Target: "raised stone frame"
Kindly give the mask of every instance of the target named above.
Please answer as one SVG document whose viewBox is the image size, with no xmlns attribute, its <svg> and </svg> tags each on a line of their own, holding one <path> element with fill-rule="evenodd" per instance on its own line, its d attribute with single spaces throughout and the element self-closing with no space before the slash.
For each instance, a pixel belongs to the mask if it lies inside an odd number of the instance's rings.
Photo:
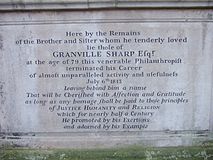
<svg viewBox="0 0 213 160">
<path fill-rule="evenodd" d="M 71 0 L 43 0 L 42 2 L 38 0 L 4 0 L 0 2 L 0 14 L 8 16 L 9 20 L 3 17 L 5 16 L 0 16 L 0 33 L 1 35 L 1 26 L 8 25 L 24 25 L 26 20 L 22 21 L 20 17 L 16 16 L 16 14 L 27 19 L 26 24 L 33 24 L 46 23 L 44 18 L 39 19 L 39 14 L 44 15 L 48 13 L 48 17 L 50 21 L 54 22 L 54 17 L 51 17 L 51 12 L 65 12 L 65 15 L 71 12 L 76 16 L 81 12 L 92 13 L 93 17 L 96 12 L 107 12 L 108 17 L 119 11 L 124 14 L 126 10 L 132 11 L 143 12 L 146 16 L 149 10 L 155 11 L 160 14 L 162 14 L 164 18 L 167 14 L 171 18 L 165 19 L 159 16 L 154 21 L 162 22 L 165 21 L 179 22 L 206 23 L 213 23 L 213 0 L 187 0 L 183 1 L 177 0 L 157 0 L 153 1 L 145 0 Z M 149 146 L 190 146 L 207 141 L 213 140 L 213 118 L 210 118 L 209 129 L 205 130 L 188 130 L 184 131 L 172 130 L 141 132 L 120 132 L 118 133 L 114 132 L 110 134 L 103 132 L 92 132 L 82 133 L 62 132 L 63 133 L 53 132 L 50 133 L 46 132 L 12 132 L 2 131 L 1 124 L 4 115 L 3 110 L 0 114 L 0 146 L 17 146 L 35 148 L 94 148 L 96 147 L 101 148 L 127 145 L 132 144 L 141 144 Z M 0 81 L 0 110 L 7 99 L 9 89 L 5 89 L 6 83 L 5 81 Z M 213 74 L 207 79 L 212 82 L 210 91 L 211 95 L 209 100 L 211 108 L 209 111 L 209 116 L 213 115 Z M 154 19 L 154 13 L 146 19 L 141 20 L 144 21 L 149 21 L 149 17 Z M 29 19 L 35 12 L 37 14 L 35 18 Z M 213 30 L 212 25 L 210 29 L 212 35 Z M 213 63 L 210 69 L 213 73 Z M 0 70 L 0 76 L 7 73 L 1 73 L 1 67 Z M 0 35 L 0 42 L 4 41 Z M 196 13 L 191 17 L 190 13 Z M 83 14 L 79 17 L 83 19 Z M 121 23 L 126 23 L 122 20 L 121 18 Z M 61 16 L 56 15 L 57 19 Z M 208 41 L 212 42 L 212 38 Z M 29 16 L 28 19 L 25 13 Z M 182 16 L 182 19 L 177 19 Z M 0 45 L 0 50 L 3 47 Z M 0 67 L 1 65 L 1 58 L 0 60 Z M 12 81 L 11 84 L 15 85 Z M 10 18 L 10 16 L 15 18 Z M 87 23 L 88 21 L 83 22 Z"/>
</svg>

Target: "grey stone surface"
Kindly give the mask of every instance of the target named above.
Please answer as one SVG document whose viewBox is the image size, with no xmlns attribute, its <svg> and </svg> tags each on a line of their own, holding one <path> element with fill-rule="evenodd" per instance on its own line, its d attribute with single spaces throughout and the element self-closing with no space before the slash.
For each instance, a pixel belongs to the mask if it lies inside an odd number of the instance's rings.
<svg viewBox="0 0 213 160">
<path fill-rule="evenodd" d="M 212 139 L 213 120 L 212 115 L 213 111 L 212 90 L 213 86 L 212 41 L 213 23 L 212 10 L 135 10 L 117 11 L 33 12 L 18 13 L 14 12 L 2 13 L 0 17 L 0 68 L 0 145 L 9 145 L 13 144 L 37 148 L 58 147 L 86 148 L 95 147 L 109 147 L 127 144 L 141 144 L 155 146 L 168 146 L 191 145 Z"/>
<path fill-rule="evenodd" d="M 0 1 L 0 11 L 11 10 L 67 10 L 84 9 L 112 8 L 164 8 L 212 8 L 213 6 L 213 1 L 211 0 L 186 0 L 182 1 L 178 0 L 154 0 L 156 1 L 150 0 L 64 0 L 59 2 L 58 0 L 41 0 L 43 1 L 37 0 L 2 0 L 4 1 Z"/>
</svg>

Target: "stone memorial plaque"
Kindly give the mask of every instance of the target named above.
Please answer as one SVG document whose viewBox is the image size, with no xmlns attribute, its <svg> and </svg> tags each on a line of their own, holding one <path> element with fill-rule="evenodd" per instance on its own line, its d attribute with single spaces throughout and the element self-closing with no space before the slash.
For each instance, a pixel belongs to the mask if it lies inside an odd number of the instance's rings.
<svg viewBox="0 0 213 160">
<path fill-rule="evenodd" d="M 82 133 L 88 134 L 103 133 L 108 136 L 125 133 L 144 133 L 174 131 L 212 131 L 213 125 L 212 115 L 213 111 L 212 95 L 213 83 L 213 56 L 212 52 L 213 44 L 213 19 L 211 10 L 198 11 L 189 11 L 132 10 L 122 11 L 51 12 L 1 13 L 0 19 L 0 133 L 54 133 L 59 135 L 65 133 L 77 134 Z"/>
</svg>

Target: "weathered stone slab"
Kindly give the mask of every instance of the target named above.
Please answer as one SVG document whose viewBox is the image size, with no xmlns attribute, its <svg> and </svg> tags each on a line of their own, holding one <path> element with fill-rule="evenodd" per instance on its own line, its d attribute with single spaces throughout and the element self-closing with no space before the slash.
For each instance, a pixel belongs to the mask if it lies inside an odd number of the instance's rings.
<svg viewBox="0 0 213 160">
<path fill-rule="evenodd" d="M 142 11 L 136 10 L 127 11 L 55 12 L 2 13 L 0 17 L 0 37 L 1 41 L 0 64 L 0 131 L 3 136 L 20 136 L 25 139 L 15 141 L 15 143 L 37 147 L 56 146 L 60 147 L 67 146 L 71 147 L 112 146 L 118 143 L 125 144 L 141 143 L 158 146 L 187 145 L 194 143 L 193 139 L 200 140 L 210 140 L 213 128 L 212 87 L 213 70 L 212 55 L 213 41 L 212 37 L 213 27 L 212 10 L 198 10 L 194 11 L 178 10 L 161 11 L 157 10 Z M 205 138 L 197 138 L 196 133 L 205 135 Z M 168 135 L 173 135 L 176 139 L 172 142 Z M 108 142 L 109 137 L 115 142 Z M 75 142 L 70 145 L 70 141 Z M 59 144 L 62 139 L 63 143 Z"/>
</svg>

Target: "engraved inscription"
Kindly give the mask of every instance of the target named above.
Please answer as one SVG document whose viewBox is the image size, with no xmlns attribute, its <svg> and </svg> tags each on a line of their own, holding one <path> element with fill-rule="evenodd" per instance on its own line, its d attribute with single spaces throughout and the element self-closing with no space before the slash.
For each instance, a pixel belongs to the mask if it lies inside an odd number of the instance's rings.
<svg viewBox="0 0 213 160">
<path fill-rule="evenodd" d="M 160 131 L 209 130 L 210 122 L 212 79 L 212 56 L 211 50 L 212 46 L 212 22 L 200 19 L 191 19 L 187 21 L 177 18 L 170 21 L 163 18 L 157 20 L 152 18 L 148 21 L 142 19 L 145 15 L 138 11 L 138 15 L 132 13 L 132 18 L 126 19 L 122 14 L 116 15 L 123 18 L 112 19 L 109 13 L 98 14 L 100 19 L 93 19 L 90 14 L 81 16 L 82 20 L 69 20 L 61 15 L 66 15 L 66 13 L 60 13 L 55 20 L 47 15 L 51 20 L 43 21 L 33 14 L 31 20 L 23 20 L 18 17 L 16 22 L 0 26 L 4 45 L 2 52 L 0 75 L 4 77 L 0 83 L 0 100 L 1 106 L 6 113 L 4 121 L 12 124 L 9 131 L 22 132 L 107 132 L 146 132 Z M 2 123 L 2 128 L 7 131 L 6 123 Z M 6 96 L 8 101 L 6 106 Z"/>
</svg>

